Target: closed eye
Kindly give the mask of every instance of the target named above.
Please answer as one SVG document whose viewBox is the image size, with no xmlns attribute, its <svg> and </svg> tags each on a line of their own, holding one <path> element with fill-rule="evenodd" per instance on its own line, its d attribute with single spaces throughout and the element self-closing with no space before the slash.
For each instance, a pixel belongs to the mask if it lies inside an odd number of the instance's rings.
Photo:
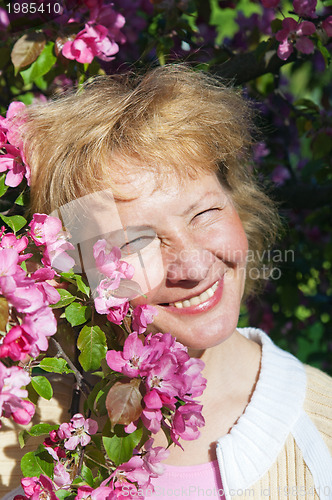
<svg viewBox="0 0 332 500">
<path fill-rule="evenodd" d="M 150 244 L 156 238 L 149 236 L 140 236 L 126 243 L 120 247 L 121 252 L 122 256 L 131 255 L 138 252 Z"/>
<path fill-rule="evenodd" d="M 220 210 L 219 208 L 215 207 L 216 208 L 211 208 L 203 211 L 197 214 L 196 214 L 194 218 L 198 217 L 202 215 L 211 213 L 212 212 L 219 212 Z"/>
</svg>

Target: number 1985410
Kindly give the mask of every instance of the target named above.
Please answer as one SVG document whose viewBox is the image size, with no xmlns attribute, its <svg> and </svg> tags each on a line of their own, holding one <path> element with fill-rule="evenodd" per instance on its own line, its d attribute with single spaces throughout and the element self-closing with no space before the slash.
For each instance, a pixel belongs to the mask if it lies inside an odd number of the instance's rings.
<svg viewBox="0 0 332 500">
<path fill-rule="evenodd" d="M 32 14 L 36 13 L 45 14 L 56 14 L 60 15 L 63 11 L 61 4 L 57 2 L 41 3 L 42 4 L 30 2 L 22 3 L 15 2 L 13 3 L 8 3 L 6 6 L 8 10 L 8 13 L 23 14 Z"/>
</svg>

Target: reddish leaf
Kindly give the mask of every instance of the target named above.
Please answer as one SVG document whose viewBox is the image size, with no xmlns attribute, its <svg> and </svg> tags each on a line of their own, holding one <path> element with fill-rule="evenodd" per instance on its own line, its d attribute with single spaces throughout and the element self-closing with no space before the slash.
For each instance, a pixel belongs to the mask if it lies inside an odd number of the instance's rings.
<svg viewBox="0 0 332 500">
<path fill-rule="evenodd" d="M 109 391 L 106 400 L 106 406 L 111 423 L 113 428 L 117 424 L 127 425 L 138 419 L 142 412 L 142 407 L 141 403 L 142 399 L 142 395 L 139 389 L 140 381 L 139 379 L 133 379 L 128 382 L 116 382 Z"/>
<path fill-rule="evenodd" d="M 46 43 L 46 39 L 43 33 L 39 32 L 33 32 L 25 34 L 20 38 L 15 43 L 11 53 L 11 59 L 14 66 L 16 70 L 20 69 L 27 66 L 36 60 L 43 50 Z"/>
</svg>

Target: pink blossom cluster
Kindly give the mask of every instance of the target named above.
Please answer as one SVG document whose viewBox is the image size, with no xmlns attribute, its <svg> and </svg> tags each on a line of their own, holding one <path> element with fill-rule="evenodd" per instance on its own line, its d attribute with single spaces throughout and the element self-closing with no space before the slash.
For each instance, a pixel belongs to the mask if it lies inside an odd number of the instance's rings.
<svg viewBox="0 0 332 500">
<path fill-rule="evenodd" d="M 53 480 L 43 475 L 39 477 L 23 478 L 21 482 L 25 495 L 17 495 L 14 500 L 33 500 L 41 498 L 57 499 L 55 492 L 59 489 L 70 489 L 74 475 L 71 453 L 77 451 L 78 446 L 86 446 L 91 440 L 90 436 L 96 433 L 98 429 L 97 422 L 90 418 L 86 419 L 80 414 L 75 414 L 70 422 L 61 424 L 58 429 L 50 432 L 44 443 L 45 448 L 55 461 Z M 145 489 L 149 488 L 153 490 L 151 483 L 151 478 L 155 478 L 163 473 L 164 467 L 162 462 L 170 453 L 161 447 L 153 447 L 153 439 L 150 438 L 145 444 L 142 450 L 134 449 L 134 455 L 129 461 L 118 466 L 111 475 L 96 488 L 86 485 L 78 487 L 75 500 L 88 499 L 105 500 L 118 499 L 124 496 L 137 497 L 138 488 Z M 122 488 L 125 486 L 126 491 Z"/>
<path fill-rule="evenodd" d="M 125 42 L 126 40 L 121 30 L 125 23 L 125 19 L 120 13 L 115 11 L 112 4 L 104 4 L 102 0 L 83 0 L 82 17 L 88 9 L 89 14 L 89 18 L 84 27 L 75 37 L 73 40 L 66 41 L 62 49 L 62 53 L 66 58 L 77 61 L 81 63 L 91 63 L 95 56 L 107 62 L 114 59 L 115 54 L 119 52 L 119 45 Z M 78 20 L 76 14 L 76 18 L 70 18 L 68 22 L 73 22 Z"/>
<path fill-rule="evenodd" d="M 0 292 L 8 304 L 9 310 L 8 325 L 12 327 L 5 333 L 0 342 L 0 358 L 8 357 L 15 361 L 25 361 L 28 356 L 37 357 L 40 351 L 46 351 L 48 347 L 48 337 L 56 332 L 57 324 L 53 313 L 49 305 L 58 302 L 60 296 L 58 291 L 48 282 L 54 278 L 55 272 L 50 268 L 40 268 L 30 275 L 21 267 L 21 263 L 31 257 L 31 253 L 23 254 L 29 242 L 27 236 L 17 237 L 11 233 L 6 234 L 2 231 L 0 242 Z"/>
<path fill-rule="evenodd" d="M 111 489 L 107 496 L 101 496 L 101 500 L 124 499 L 125 497 L 134 498 L 142 497 L 142 492 L 147 492 L 152 493 L 154 489 L 151 483 L 151 478 L 156 478 L 164 473 L 164 466 L 161 462 L 166 459 L 170 452 L 162 447 L 153 447 L 154 440 L 151 438 L 145 443 L 142 452 L 134 450 L 134 456 L 127 462 L 120 465 L 110 477 L 110 481 L 106 480 L 101 486 L 108 484 Z M 86 496 L 77 496 L 75 500 L 80 500 Z M 100 498 L 91 496 L 91 498 Z"/>
<path fill-rule="evenodd" d="M 317 0 L 293 0 L 293 11 L 299 16 L 299 20 L 289 17 L 284 17 L 282 24 L 282 29 L 276 33 L 276 38 L 280 43 L 277 52 L 278 56 L 283 60 L 287 60 L 294 51 L 294 46 L 300 53 L 309 54 L 313 53 L 315 47 L 313 41 L 310 36 L 316 33 L 317 29 L 315 23 L 306 19 L 317 19 L 316 11 L 317 5 Z M 327 36 L 332 36 L 332 16 L 330 16 L 319 23 L 321 29 L 325 31 Z M 280 4 L 280 0 L 262 0 L 262 5 L 266 8 L 277 8 Z"/>
<path fill-rule="evenodd" d="M 74 415 L 69 423 L 64 423 L 60 425 L 56 435 L 62 440 L 65 440 L 64 447 L 68 450 L 72 450 L 76 449 L 78 445 L 85 446 L 90 442 L 91 438 L 90 436 L 96 433 L 98 429 L 98 425 L 96 421 L 90 418 L 84 419 L 82 414 L 79 413 Z"/>
<path fill-rule="evenodd" d="M 129 302 L 127 297 L 119 296 L 116 293 L 120 286 L 121 280 L 129 280 L 133 277 L 134 269 L 131 265 L 124 261 L 120 261 L 121 253 L 119 248 L 109 246 L 105 239 L 97 241 L 93 248 L 93 253 L 97 268 L 106 278 L 100 281 L 96 291 L 98 295 L 94 300 L 96 311 L 100 314 L 107 314 L 107 318 L 112 322 L 119 325 L 128 312 L 129 308 Z"/>
<path fill-rule="evenodd" d="M 62 230 L 62 222 L 57 218 L 43 214 L 35 213 L 30 224 L 29 223 L 30 229 L 29 234 L 36 246 L 40 247 L 43 246 L 43 255 L 41 262 L 48 268 L 54 267 L 62 271 L 68 271 L 73 267 L 75 263 L 74 259 L 67 254 L 67 250 L 73 250 L 74 246 L 68 242 L 69 235 Z"/>
<path fill-rule="evenodd" d="M 180 437 L 187 440 L 196 439 L 200 433 L 199 428 L 204 425 L 204 419 L 201 413 L 203 407 L 197 403 L 194 398 L 201 395 L 206 385 L 206 381 L 202 376 L 201 371 L 205 364 L 201 360 L 189 357 L 186 347 L 179 343 L 168 333 L 164 334 L 158 333 L 153 335 L 149 334 L 145 339 L 143 344 L 136 331 L 127 337 L 122 352 L 111 350 L 107 352 L 106 360 L 110 368 L 130 378 L 140 378 L 144 384 L 143 409 L 140 418 L 147 429 L 154 433 L 158 432 L 162 426 L 170 431 L 171 438 L 177 445 Z M 133 422 L 126 427 L 127 432 L 133 432 L 138 422 Z"/>
<path fill-rule="evenodd" d="M 131 280 L 134 274 L 134 267 L 126 262 L 120 260 L 121 252 L 118 247 L 110 246 L 105 239 L 97 241 L 93 248 L 93 253 L 97 269 L 107 278 L 101 280 L 96 290 L 97 295 L 94 300 L 96 311 L 100 314 L 106 314 L 109 321 L 114 323 L 120 325 L 129 310 L 129 302 L 128 297 L 124 297 L 125 292 L 119 293 L 123 280 Z M 153 317 L 157 312 L 155 308 L 145 304 L 135 307 L 132 313 L 132 329 L 140 334 L 145 332 L 148 324 L 153 321 Z"/>
<path fill-rule="evenodd" d="M 30 181 L 30 169 L 26 162 L 22 148 L 22 138 L 20 134 L 19 129 L 24 122 L 24 118 L 18 115 L 25 109 L 25 105 L 21 102 L 12 102 L 9 106 L 5 118 L 0 115 L 0 149 L 7 151 L 0 155 L 0 172 L 7 172 L 5 180 L 5 184 L 10 187 L 16 187 L 22 182 L 23 178 L 26 178 L 28 185 Z"/>
<path fill-rule="evenodd" d="M 86 419 L 79 413 L 74 415 L 69 423 L 64 423 L 59 426 L 58 430 L 54 430 L 49 433 L 49 437 L 45 440 L 44 445 L 47 451 L 53 458 L 55 463 L 53 475 L 53 480 L 43 474 L 38 477 L 26 477 L 21 480 L 25 495 L 17 495 L 14 500 L 33 500 L 41 498 L 46 498 L 52 500 L 57 500 L 58 498 L 55 493 L 59 489 L 69 489 L 74 477 L 72 473 L 72 463 L 71 454 L 67 458 L 67 453 L 75 450 L 79 445 L 86 446 L 91 440 L 90 436 L 96 433 L 98 429 L 98 425 L 96 421 L 90 418 Z"/>
<path fill-rule="evenodd" d="M 28 395 L 28 391 L 22 388 L 30 383 L 30 376 L 23 368 L 14 366 L 8 368 L 0 361 L 0 417 L 12 418 L 16 423 L 25 425 L 29 423 L 35 412 L 35 408 L 32 402 L 25 399 Z"/>
</svg>

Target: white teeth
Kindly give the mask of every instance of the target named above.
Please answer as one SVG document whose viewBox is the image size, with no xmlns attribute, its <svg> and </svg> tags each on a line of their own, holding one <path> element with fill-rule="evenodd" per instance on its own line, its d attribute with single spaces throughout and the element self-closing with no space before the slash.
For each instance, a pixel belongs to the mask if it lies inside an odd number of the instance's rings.
<svg viewBox="0 0 332 500">
<path fill-rule="evenodd" d="M 215 283 L 215 284 L 198 296 L 193 297 L 187 300 L 182 301 L 178 301 L 174 303 L 170 303 L 169 305 L 171 306 L 175 306 L 177 308 L 184 308 L 192 306 L 197 305 L 206 301 L 214 295 L 214 293 L 218 286 L 218 282 Z"/>
</svg>

